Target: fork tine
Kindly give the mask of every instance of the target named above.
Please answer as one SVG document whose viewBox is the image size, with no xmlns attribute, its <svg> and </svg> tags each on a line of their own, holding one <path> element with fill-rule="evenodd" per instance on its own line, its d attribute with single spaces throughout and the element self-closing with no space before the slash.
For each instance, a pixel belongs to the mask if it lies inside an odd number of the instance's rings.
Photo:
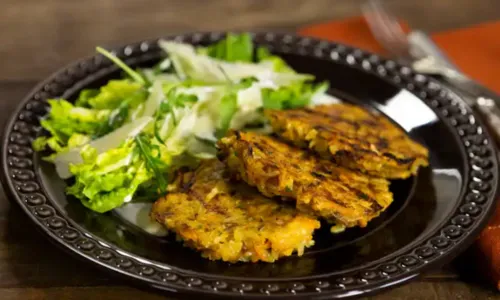
<svg viewBox="0 0 500 300">
<path fill-rule="evenodd" d="M 377 2 L 378 4 L 379 10 L 378 10 L 385 20 L 387 25 L 391 30 L 392 36 L 393 36 L 395 40 L 397 40 L 400 45 L 405 45 L 406 50 L 409 50 L 407 49 L 408 43 L 407 36 L 397 18 L 391 14 L 390 13 L 387 9 L 385 9 L 381 2 L 377 0 L 372 0 Z"/>
<path fill-rule="evenodd" d="M 389 14 L 379 1 L 375 0 L 371 0 L 361 7 L 370 28 L 375 37 L 382 45 L 387 50 L 397 56 L 405 59 L 409 59 L 408 46 L 408 42 L 405 34 L 397 19 Z"/>
<path fill-rule="evenodd" d="M 373 0 L 368 2 L 369 7 L 365 12 L 368 17 L 367 20 L 374 34 L 380 41 L 387 50 L 398 55 L 404 55 L 407 49 L 406 44 L 407 44 L 406 37 L 399 26 L 399 23 L 393 21 L 379 1 Z"/>
<path fill-rule="evenodd" d="M 375 6 L 376 7 L 378 12 L 387 22 L 391 27 L 393 29 L 394 33 L 401 37 L 405 36 L 406 37 L 406 34 L 403 29 L 397 17 L 390 12 L 383 4 L 380 0 L 370 0 Z"/>
<path fill-rule="evenodd" d="M 384 16 L 380 12 L 376 2 L 370 1 L 363 7 L 363 11 L 368 24 L 372 32 L 375 37 L 387 50 L 391 51 L 395 50 L 393 45 L 395 41 L 393 39 L 390 29 L 386 23 Z"/>
</svg>

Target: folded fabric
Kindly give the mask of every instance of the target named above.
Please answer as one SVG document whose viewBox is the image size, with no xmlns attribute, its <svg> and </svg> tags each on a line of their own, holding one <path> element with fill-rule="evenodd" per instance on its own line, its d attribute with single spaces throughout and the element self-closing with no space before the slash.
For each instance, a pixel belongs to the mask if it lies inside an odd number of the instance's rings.
<svg viewBox="0 0 500 300">
<path fill-rule="evenodd" d="M 465 28 L 437 33 L 432 35 L 433 39 L 438 45 L 463 72 L 482 84 L 499 93 L 500 93 L 500 21 Z M 348 19 L 315 25 L 299 29 L 299 34 L 340 42 L 361 48 L 370 51 L 380 53 L 384 53 L 382 48 L 373 37 L 365 21 L 362 17 L 356 17 Z"/>
</svg>

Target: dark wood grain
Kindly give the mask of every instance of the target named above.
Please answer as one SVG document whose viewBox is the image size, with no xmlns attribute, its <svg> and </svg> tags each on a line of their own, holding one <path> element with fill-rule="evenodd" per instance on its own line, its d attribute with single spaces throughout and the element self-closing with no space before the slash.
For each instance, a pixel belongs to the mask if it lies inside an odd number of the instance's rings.
<svg viewBox="0 0 500 300">
<path fill-rule="evenodd" d="M 105 45 L 118 44 L 185 31 L 208 30 L 263 29 L 280 30 L 293 30 L 300 26 L 317 22 L 343 18 L 360 14 L 360 5 L 365 0 L 174 0 L 167 1 L 161 0 L 138 1 L 134 0 L 96 0 L 76 1 L 54 0 L 2 0 L 0 11 L 0 29 L 2 40 L 0 44 L 0 79 L 40 79 L 65 64 L 75 59 L 93 53 L 95 45 Z M 465 26 L 500 17 L 500 0 L 388 0 L 386 4 L 412 25 L 428 31 L 438 31 Z"/>
<path fill-rule="evenodd" d="M 86 287 L 64 287 L 42 288 L 0 288 L 0 293 L 5 300 L 29 299 L 51 299 L 77 300 L 99 299 L 114 300 L 135 299 L 148 300 L 167 299 L 159 294 L 147 293 L 130 287 L 109 285 L 110 286 Z M 361 298 L 364 300 L 370 299 L 379 300 L 432 300 L 458 299 L 465 300 L 487 300 L 500 299 L 494 292 L 489 292 L 479 288 L 455 282 L 432 283 L 430 282 L 416 282 L 411 284 L 391 290 L 381 295 L 368 298 Z"/>
<path fill-rule="evenodd" d="M 254 29 L 291 30 L 307 24 L 352 16 L 359 14 L 362 0 L 234 0 L 220 1 L 172 0 L 168 1 L 100 0 L 75 1 L 53 0 L 2 0 L 0 7 L 0 101 L 0 129 L 21 99 L 38 80 L 76 58 L 92 53 L 95 45 L 113 45 L 182 31 Z M 0 299 L 139 299 L 144 300 L 165 298 L 157 294 L 130 287 L 124 282 L 103 273 L 67 254 L 49 242 L 35 227 L 18 207 L 10 204 L 4 192 L 0 188 Z M 500 18 L 500 0 L 388 0 L 386 4 L 412 25 L 428 31 L 438 31 L 465 26 Z M 404 299 L 500 299 L 493 290 L 463 281 L 452 264 L 430 273 L 418 281 L 370 298 L 379 300 Z"/>
</svg>

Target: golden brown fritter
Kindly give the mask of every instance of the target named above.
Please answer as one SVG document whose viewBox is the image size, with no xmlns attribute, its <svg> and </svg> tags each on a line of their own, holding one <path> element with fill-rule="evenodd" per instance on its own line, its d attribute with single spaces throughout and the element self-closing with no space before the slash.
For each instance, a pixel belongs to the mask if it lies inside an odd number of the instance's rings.
<svg viewBox="0 0 500 300">
<path fill-rule="evenodd" d="M 243 183 L 230 182 L 228 176 L 225 164 L 217 160 L 203 161 L 195 172 L 181 173 L 177 178 L 174 191 L 157 201 L 153 206 L 152 215 L 156 220 L 177 234 L 178 238 L 183 240 L 187 246 L 201 251 L 202 255 L 212 260 L 220 259 L 228 262 L 247 261 L 258 262 L 256 261 L 272 262 L 281 257 L 291 255 L 295 252 L 299 255 L 303 254 L 305 248 L 314 245 L 312 237 L 313 231 L 319 227 L 320 223 L 316 219 L 287 206 L 264 197 L 256 190 Z"/>
<path fill-rule="evenodd" d="M 232 131 L 218 142 L 220 158 L 225 160 L 233 174 L 238 178 L 257 188 L 263 194 L 270 197 L 279 196 L 285 200 L 293 198 L 297 200 L 296 205 L 299 210 L 323 217 L 332 222 L 350 227 L 358 225 L 364 227 L 368 221 L 377 216 L 392 202 L 392 194 L 389 190 L 389 182 L 385 179 L 377 178 L 341 167 L 327 160 L 319 159 L 307 151 L 289 145 L 274 138 L 254 133 Z"/>
<path fill-rule="evenodd" d="M 406 178 L 416 173 L 419 167 L 428 165 L 428 150 L 414 141 L 402 130 L 393 124 L 384 116 L 375 114 L 356 106 L 347 104 L 333 104 L 331 105 L 322 105 L 311 108 L 288 110 L 268 110 L 264 113 L 269 119 L 275 133 L 300 147 L 312 149 L 323 157 L 330 159 L 345 167 L 362 171 L 370 175 L 392 179 L 401 178 Z"/>
</svg>

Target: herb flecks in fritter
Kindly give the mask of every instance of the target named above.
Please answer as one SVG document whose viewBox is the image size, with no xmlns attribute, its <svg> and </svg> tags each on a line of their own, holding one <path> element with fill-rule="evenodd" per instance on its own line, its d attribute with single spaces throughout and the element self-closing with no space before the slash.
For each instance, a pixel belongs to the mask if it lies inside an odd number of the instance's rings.
<svg viewBox="0 0 500 300">
<path fill-rule="evenodd" d="M 357 226 L 363 227 L 372 219 L 377 216 L 389 206 L 393 199 L 392 194 L 389 190 L 389 182 L 385 179 L 373 177 L 362 173 L 338 166 L 332 162 L 315 157 L 312 153 L 289 145 L 272 137 L 248 132 L 232 131 L 218 143 L 220 150 L 219 157 L 225 161 L 235 177 L 242 180 L 255 187 L 266 196 L 279 196 L 286 200 L 296 199 L 296 205 L 299 210 L 317 215 L 337 224 L 341 224 L 348 227 Z"/>
<path fill-rule="evenodd" d="M 332 159 L 339 164 L 348 168 L 358 170 L 374 176 L 392 179 L 405 178 L 416 174 L 419 167 L 428 166 L 428 150 L 424 147 L 411 139 L 405 132 L 389 121 L 386 117 L 350 104 L 333 104 L 331 105 L 320 105 L 313 108 L 296 109 L 279 111 L 275 110 L 268 110 L 264 113 L 269 119 L 274 132 L 284 139 L 300 147 L 311 149 L 324 158 Z"/>
<path fill-rule="evenodd" d="M 203 162 L 195 172 L 184 172 L 179 175 L 172 192 L 157 201 L 153 206 L 152 215 L 155 219 L 177 234 L 178 238 L 184 241 L 186 245 L 201 252 L 203 256 L 213 260 L 221 260 L 230 262 L 245 261 L 256 261 L 272 262 L 283 256 L 289 256 L 295 253 L 302 255 L 305 248 L 314 245 L 312 237 L 313 231 L 321 226 L 315 218 L 263 196 L 255 189 L 243 183 L 231 182 L 228 175 L 226 165 L 216 159 Z"/>
</svg>

